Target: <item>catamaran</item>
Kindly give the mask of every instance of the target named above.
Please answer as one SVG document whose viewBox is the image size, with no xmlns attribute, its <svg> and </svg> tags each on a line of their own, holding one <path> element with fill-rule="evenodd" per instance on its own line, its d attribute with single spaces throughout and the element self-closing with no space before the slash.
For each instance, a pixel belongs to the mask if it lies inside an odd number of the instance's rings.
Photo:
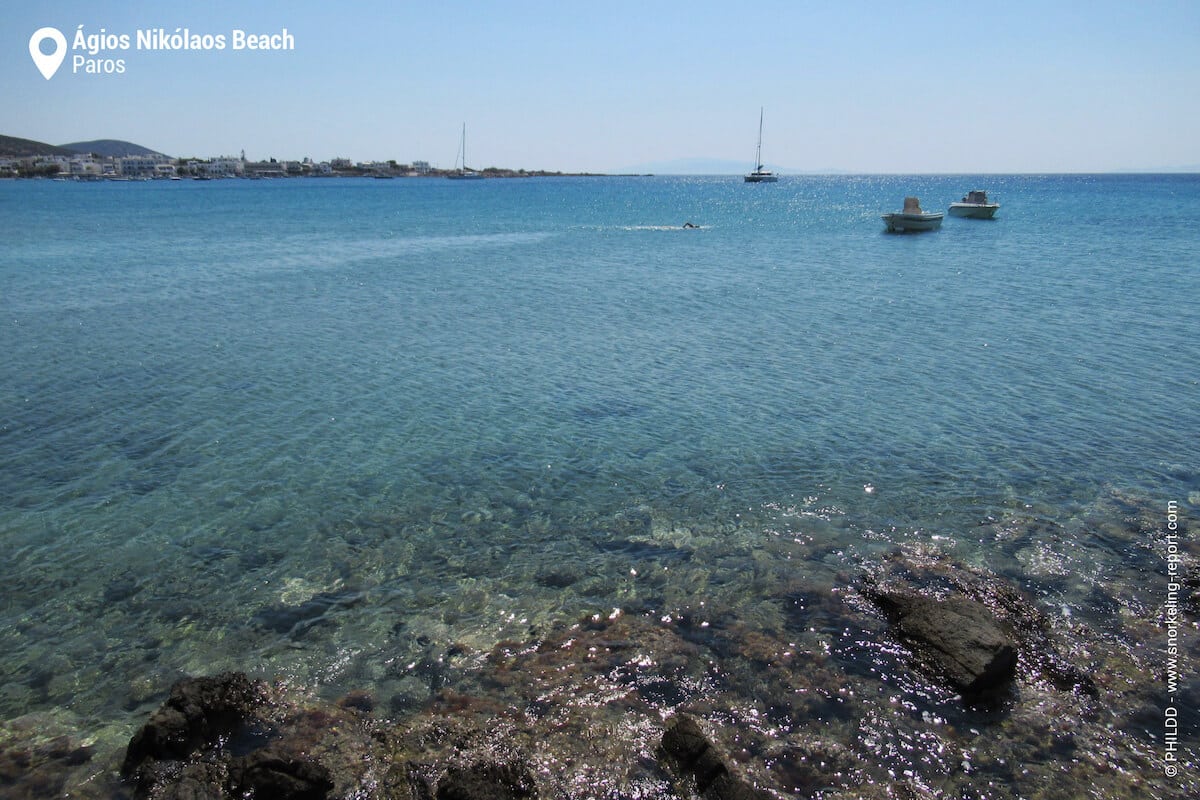
<svg viewBox="0 0 1200 800">
<path fill-rule="evenodd" d="M 763 111 L 760 106 L 760 121 L 758 141 L 755 162 L 755 169 L 743 177 L 745 182 L 775 182 L 779 179 L 775 174 L 764 169 L 761 156 Z"/>
</svg>

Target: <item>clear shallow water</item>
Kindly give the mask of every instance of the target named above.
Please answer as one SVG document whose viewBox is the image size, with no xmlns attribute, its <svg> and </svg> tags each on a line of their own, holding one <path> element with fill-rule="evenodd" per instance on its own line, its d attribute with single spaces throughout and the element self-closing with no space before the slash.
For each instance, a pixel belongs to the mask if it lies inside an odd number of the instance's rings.
<svg viewBox="0 0 1200 800">
<path fill-rule="evenodd" d="M 0 598 L 0 720 L 32 713 L 68 714 L 77 729 L 118 743 L 178 676 L 234 668 L 281 676 L 326 695 L 368 685 L 403 709 L 471 670 L 417 673 L 400 667 L 451 641 L 478 655 L 506 639 L 533 640 L 586 614 L 630 606 L 670 614 L 705 600 L 752 628 L 777 627 L 768 602 L 788 580 L 830 591 L 894 549 L 935 550 L 1013 579 L 1051 610 L 1066 609 L 1130 647 L 1153 645 L 1151 627 L 1115 632 L 1096 585 L 1134 617 L 1161 603 L 1161 553 L 1130 524 L 1172 500 L 1193 511 L 1200 503 L 1200 281 L 1194 225 L 1200 206 L 1197 176 L 790 177 L 774 185 L 746 186 L 734 178 L 569 178 L 471 182 L 335 180 L 77 184 L 0 181 L 5 236 L 0 248 Z M 993 222 L 948 218 L 936 234 L 886 236 L 879 215 L 913 193 L 936 209 L 981 186 L 1003 204 Z"/>
</svg>

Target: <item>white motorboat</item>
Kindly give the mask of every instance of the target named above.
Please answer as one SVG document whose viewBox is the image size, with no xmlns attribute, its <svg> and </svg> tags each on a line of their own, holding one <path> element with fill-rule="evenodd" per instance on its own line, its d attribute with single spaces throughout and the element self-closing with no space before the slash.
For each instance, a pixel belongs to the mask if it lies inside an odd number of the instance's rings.
<svg viewBox="0 0 1200 800">
<path fill-rule="evenodd" d="M 944 217 L 944 212 L 925 212 L 920 207 L 918 197 L 905 197 L 903 210 L 881 215 L 889 232 L 912 232 L 927 231 L 939 228 Z"/>
<path fill-rule="evenodd" d="M 950 203 L 949 212 L 952 216 L 968 218 L 992 219 L 1000 206 L 999 203 L 989 201 L 985 190 L 971 190 L 961 201 Z"/>
<path fill-rule="evenodd" d="M 762 133 L 763 110 L 760 106 L 760 124 L 755 163 L 755 169 L 744 176 L 744 181 L 753 183 L 770 182 L 777 182 L 779 177 L 770 171 L 764 169 L 761 157 Z"/>
</svg>

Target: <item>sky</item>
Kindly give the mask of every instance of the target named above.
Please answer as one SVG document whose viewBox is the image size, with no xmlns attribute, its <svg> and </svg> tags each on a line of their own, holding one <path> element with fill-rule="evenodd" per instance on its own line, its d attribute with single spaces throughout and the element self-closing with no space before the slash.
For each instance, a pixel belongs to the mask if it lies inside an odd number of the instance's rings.
<svg viewBox="0 0 1200 800">
<path fill-rule="evenodd" d="M 3 10 L 0 34 L 0 134 L 59 144 L 100 138 L 125 139 L 177 157 L 244 153 L 250 158 L 424 161 L 452 168 L 465 122 L 469 166 L 601 172 L 750 170 L 763 108 L 763 159 L 783 172 L 930 173 L 1020 173 L 1200 169 L 1200 0 L 944 2 L 741 2 L 624 0 L 312 2 L 49 0 Z M 226 37 L 225 50 L 138 50 L 136 32 L 159 28 Z M 63 64 L 49 81 L 38 71 L 29 53 L 30 36 L 45 25 L 60 29 L 67 42 Z M 287 28 L 294 50 L 232 50 L 233 30 L 276 35 Z M 129 38 L 129 46 L 96 53 L 74 48 L 75 36 L 101 33 Z"/>
</svg>

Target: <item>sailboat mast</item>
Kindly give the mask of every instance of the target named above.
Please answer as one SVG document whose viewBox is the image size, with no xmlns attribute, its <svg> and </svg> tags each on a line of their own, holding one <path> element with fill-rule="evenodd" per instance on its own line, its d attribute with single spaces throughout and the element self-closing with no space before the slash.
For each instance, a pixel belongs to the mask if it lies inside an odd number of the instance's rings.
<svg viewBox="0 0 1200 800">
<path fill-rule="evenodd" d="M 758 137 L 758 142 L 756 152 L 756 170 L 762 170 L 761 148 L 762 138 L 763 116 L 763 107 L 760 107 L 760 127 Z"/>
<path fill-rule="evenodd" d="M 463 123 L 462 138 L 462 169 L 464 172 L 467 168 L 466 164 L 465 151 L 465 122 Z"/>
</svg>

